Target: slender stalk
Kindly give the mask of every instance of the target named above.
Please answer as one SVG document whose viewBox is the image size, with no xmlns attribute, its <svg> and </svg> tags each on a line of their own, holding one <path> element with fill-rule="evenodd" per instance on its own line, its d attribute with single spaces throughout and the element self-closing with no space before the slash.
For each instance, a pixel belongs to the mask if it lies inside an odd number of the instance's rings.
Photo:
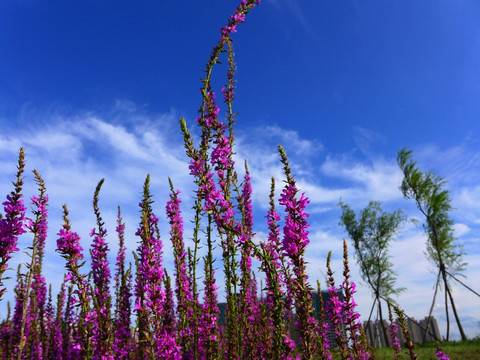
<svg viewBox="0 0 480 360">
<path fill-rule="evenodd" d="M 405 347 L 408 349 L 410 357 L 411 360 L 416 360 L 417 356 L 415 352 L 415 347 L 411 339 L 410 334 L 407 327 L 404 313 L 403 312 L 398 306 L 393 307 L 401 326 L 405 340 Z"/>
<path fill-rule="evenodd" d="M 5 217 L 0 219 L 0 301 L 7 288 L 2 287 L 3 274 L 8 269 L 8 262 L 11 258 L 13 252 L 18 251 L 17 245 L 18 237 L 26 232 L 25 227 L 25 216 L 26 208 L 24 205 L 22 192 L 23 184 L 23 174 L 25 166 L 24 155 L 24 150 L 22 147 L 19 152 L 19 156 L 17 168 L 16 180 L 13 184 L 15 189 L 7 196 L 7 201 L 3 203 L 5 212 Z"/>
<path fill-rule="evenodd" d="M 38 315 L 35 304 L 36 300 L 36 293 L 30 300 L 30 292 L 32 288 L 32 282 L 35 275 L 39 275 L 43 253 L 43 249 L 46 235 L 46 222 L 47 214 L 46 209 L 48 198 L 46 191 L 45 184 L 39 173 L 34 170 L 36 181 L 40 194 L 39 198 L 35 197 L 32 197 L 32 202 L 37 206 L 37 210 L 33 210 L 36 216 L 35 220 L 30 228 L 30 230 L 34 235 L 30 264 L 27 265 L 28 273 L 24 293 L 24 297 L 22 313 L 22 319 L 20 331 L 19 343 L 17 351 L 17 360 L 21 360 L 22 358 L 23 350 L 28 338 L 24 337 L 28 309 L 33 310 L 36 314 L 30 314 L 30 316 Z M 37 338 L 39 336 L 37 328 L 36 334 Z"/>
</svg>

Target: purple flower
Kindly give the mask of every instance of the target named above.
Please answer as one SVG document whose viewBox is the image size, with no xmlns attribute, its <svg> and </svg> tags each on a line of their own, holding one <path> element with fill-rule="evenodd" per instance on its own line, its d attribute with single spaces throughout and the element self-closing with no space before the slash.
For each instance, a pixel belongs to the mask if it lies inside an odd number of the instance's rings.
<svg viewBox="0 0 480 360">
<path fill-rule="evenodd" d="M 162 331 L 155 333 L 155 339 L 157 344 L 156 349 L 156 355 L 155 359 L 164 360 L 182 360 L 181 351 L 181 347 L 176 344 L 175 335 L 164 330 L 160 330 Z"/>
<path fill-rule="evenodd" d="M 391 340 L 391 345 L 394 349 L 394 359 L 398 359 L 399 354 L 401 351 L 401 347 L 400 342 L 398 338 L 398 325 L 392 321 L 389 325 L 389 329 Z"/>
<path fill-rule="evenodd" d="M 285 220 L 283 244 L 283 248 L 287 256 L 294 258 L 304 253 L 306 247 L 309 243 L 308 232 L 309 225 L 307 219 L 309 216 L 305 211 L 306 205 L 310 202 L 303 192 L 299 200 L 295 197 L 298 191 L 294 183 L 290 183 L 283 189 L 280 200 L 280 205 L 283 205 L 287 214 Z"/>
<path fill-rule="evenodd" d="M 63 360 L 63 349 L 64 341 L 62 329 L 62 325 L 64 313 L 65 295 L 65 285 L 66 287 L 65 280 L 61 286 L 60 292 L 58 296 L 57 308 L 57 312 L 56 316 L 54 320 L 49 327 L 49 332 L 52 339 L 53 337 L 53 342 L 50 344 L 48 352 L 49 358 L 53 360 Z"/>
<path fill-rule="evenodd" d="M 242 1 L 235 11 L 233 15 L 231 16 L 229 21 L 227 25 L 221 29 L 222 37 L 222 41 L 226 41 L 230 34 L 236 32 L 236 26 L 241 23 L 245 21 L 245 15 L 249 9 L 254 7 L 256 4 L 260 4 L 260 0 L 250 1 Z"/>
<path fill-rule="evenodd" d="M 346 332 L 348 333 L 348 338 L 351 345 L 351 349 L 349 355 L 349 359 L 357 358 L 360 359 L 369 359 L 370 355 L 365 348 L 361 339 L 361 324 L 359 321 L 360 314 L 355 312 L 356 304 L 354 299 L 354 295 L 356 292 L 356 284 L 350 281 L 350 272 L 348 260 L 348 252 L 346 239 L 343 243 L 344 271 L 343 273 L 344 279 L 341 289 L 343 290 L 345 297 L 345 301 L 343 305 L 343 322 L 345 325 Z"/>
<path fill-rule="evenodd" d="M 193 282 L 189 274 L 186 259 L 187 255 L 183 239 L 183 221 L 180 208 L 181 201 L 179 197 L 180 192 L 173 189 L 173 185 L 170 180 L 171 190 L 170 199 L 167 203 L 166 208 L 167 215 L 169 219 L 171 229 L 170 232 L 170 238 L 173 246 L 175 259 L 175 276 L 176 286 L 175 291 L 177 299 L 177 311 L 179 318 L 178 327 L 180 342 L 183 348 L 184 353 L 189 352 L 191 345 L 191 337 L 193 333 L 192 325 L 193 327 L 193 297 L 191 285 Z"/>
<path fill-rule="evenodd" d="M 134 308 L 137 313 L 137 325 L 141 330 L 139 336 L 139 357 L 143 358 L 146 353 L 152 353 L 163 360 L 167 346 L 172 348 L 171 359 L 176 359 L 179 354 L 176 350 L 177 346 L 172 344 L 176 342 L 174 334 L 164 328 L 166 312 L 166 294 L 163 285 L 165 275 L 162 258 L 162 251 L 163 245 L 159 235 L 158 224 L 158 219 L 152 211 L 152 202 L 149 187 L 150 178 L 148 174 L 144 186 L 144 196 L 140 205 L 142 215 L 140 225 L 136 233 L 141 239 L 140 243 L 137 249 L 137 255 L 136 259 L 137 267 L 135 290 L 136 299 Z"/>
<path fill-rule="evenodd" d="M 283 147 L 279 146 L 279 151 L 287 180 L 279 201 L 280 205 L 284 206 L 286 214 L 285 223 L 283 230 L 283 247 L 284 255 L 288 256 L 291 262 L 295 278 L 288 281 L 288 293 L 295 299 L 295 303 L 299 324 L 299 330 L 305 358 L 313 357 L 318 348 L 317 329 L 317 325 L 313 318 L 314 312 L 310 289 L 307 282 L 306 267 L 303 256 L 305 252 L 305 248 L 309 244 L 308 233 L 309 225 L 307 219 L 309 215 L 305 211 L 306 205 L 310 202 L 303 193 L 298 199 L 296 184 L 294 179 L 291 175 L 291 171 L 286 154 Z"/>
<path fill-rule="evenodd" d="M 65 281 L 71 281 L 72 284 L 76 285 L 76 289 L 72 292 L 77 298 L 70 299 L 74 303 L 79 303 L 80 309 L 80 318 L 81 322 L 80 327 L 77 332 L 77 335 L 72 344 L 74 349 L 81 349 L 79 356 L 85 355 L 90 352 L 91 332 L 92 323 L 95 319 L 95 315 L 90 308 L 91 295 L 89 286 L 85 275 L 80 274 L 79 268 L 84 264 L 79 264 L 79 261 L 83 260 L 82 248 L 80 245 L 80 236 L 75 232 L 71 231 L 70 223 L 68 219 L 68 208 L 63 204 L 64 216 L 64 224 L 62 229 L 58 232 L 57 247 L 57 251 L 67 260 L 66 267 L 68 271 L 65 277 Z"/>
<path fill-rule="evenodd" d="M 201 308 L 201 316 L 198 329 L 199 341 L 199 358 L 207 360 L 208 359 L 214 358 L 214 354 L 218 354 L 220 341 L 219 336 L 219 329 L 218 325 L 219 311 L 217 304 L 217 288 L 215 283 L 214 272 L 208 259 L 206 261 L 205 267 L 206 271 L 206 277 L 204 281 L 205 288 L 204 293 L 204 302 Z"/>
<path fill-rule="evenodd" d="M 14 312 L 12 320 L 13 335 L 13 342 L 16 346 L 15 353 L 17 353 L 18 349 L 18 345 L 21 339 L 22 326 L 23 310 L 24 304 L 27 305 L 28 301 L 26 298 L 26 286 L 25 282 L 21 277 L 20 270 L 17 274 L 17 283 L 15 287 L 15 303 Z M 28 313 L 25 319 L 23 334 L 23 339 L 27 339 L 30 333 L 32 319 Z"/>
<path fill-rule="evenodd" d="M 115 293 L 116 297 L 115 316 L 115 334 L 112 346 L 113 353 L 120 359 L 128 359 L 131 348 L 130 321 L 131 313 L 131 303 L 130 299 L 132 295 L 131 290 L 131 282 L 132 277 L 130 271 L 127 272 L 125 268 L 125 254 L 124 233 L 125 225 L 122 220 L 119 207 L 118 209 L 117 224 L 116 230 L 118 235 L 120 245 L 117 257 L 115 279 Z"/>
<path fill-rule="evenodd" d="M 269 231 L 268 238 L 268 242 L 260 244 L 263 251 L 262 262 L 262 267 L 265 272 L 267 296 L 265 301 L 268 309 L 268 324 L 272 338 L 272 357 L 283 359 L 292 359 L 291 354 L 296 345 L 288 334 L 288 324 L 291 318 L 292 294 L 287 295 L 283 287 L 288 282 L 282 276 L 283 270 L 280 255 L 280 234 L 278 222 L 281 216 L 275 211 L 275 182 L 272 177 L 272 182 L 270 196 L 270 208 L 266 216 Z"/>
<path fill-rule="evenodd" d="M 191 163 L 189 166 L 191 176 L 192 175 L 197 176 L 203 174 L 205 171 L 205 161 L 203 158 L 199 158 L 197 159 L 193 159 L 192 158 Z"/>
<path fill-rule="evenodd" d="M 21 307 L 20 326 L 18 334 L 19 339 L 23 339 L 18 345 L 16 349 L 18 356 L 25 357 L 24 349 L 29 348 L 31 359 L 42 359 L 43 355 L 41 329 L 44 328 L 46 319 L 44 311 L 47 293 L 45 279 L 41 275 L 41 271 L 45 241 L 47 229 L 47 212 L 46 208 L 48 197 L 45 193 L 45 188 L 44 183 L 39 174 L 34 170 L 37 183 L 39 185 L 40 197 L 32 196 L 32 202 L 38 208 L 33 210 L 34 215 L 36 215 L 35 220 L 28 219 L 28 228 L 34 235 L 31 258 L 31 262 L 27 266 L 29 271 L 24 280 L 19 282 L 18 293 L 24 300 Z"/>
<path fill-rule="evenodd" d="M 26 208 L 23 199 L 13 197 L 7 194 L 7 201 L 3 202 L 4 210 L 5 214 L 4 218 L 0 219 L 0 241 L 2 252 L 2 261 L 7 261 L 11 258 L 10 253 L 18 251 L 17 244 L 18 237 L 26 232 L 25 225 L 26 218 L 25 217 Z"/>
<path fill-rule="evenodd" d="M 16 181 L 14 184 L 14 190 L 6 197 L 7 201 L 3 202 L 5 216 L 0 219 L 0 286 L 2 286 L 2 280 L 3 274 L 8 267 L 8 262 L 11 258 L 13 252 L 18 250 L 17 245 L 18 237 L 26 232 L 25 225 L 26 220 L 25 216 L 26 208 L 22 199 L 22 193 L 23 179 L 22 177 L 25 165 L 24 158 L 24 149 L 20 148 L 17 170 Z M 0 300 L 6 290 L 5 288 L 0 288 Z"/>
<path fill-rule="evenodd" d="M 37 238 L 37 263 L 41 263 L 44 254 L 45 242 L 47 236 L 48 228 L 48 212 L 47 207 L 49 198 L 47 194 L 39 196 L 41 197 L 33 196 L 31 198 L 31 202 L 38 208 L 34 212 L 37 216 L 37 221 L 29 220 L 29 228 L 32 233 L 36 234 Z"/>
<path fill-rule="evenodd" d="M 78 265 L 78 261 L 83 260 L 83 255 L 82 253 L 83 249 L 80 245 L 80 239 L 79 235 L 75 232 L 73 232 L 69 229 L 61 228 L 57 234 L 59 237 L 57 240 L 57 251 L 63 256 L 68 258 L 67 269 L 71 271 L 70 269 Z"/>
<path fill-rule="evenodd" d="M 106 229 L 97 234 L 93 230 L 90 236 L 94 236 L 93 243 L 91 249 L 93 283 L 94 283 L 94 294 L 93 299 L 95 306 L 96 317 L 92 320 L 94 324 L 92 342 L 94 346 L 94 354 L 93 359 L 100 359 L 101 357 L 110 356 L 111 348 L 111 331 L 110 310 L 111 300 L 109 286 L 111 277 L 107 259 L 107 254 L 109 249 L 104 237 L 106 234 Z"/>
<path fill-rule="evenodd" d="M 450 359 L 447 354 L 444 353 L 440 347 L 437 347 L 436 354 L 437 359 L 442 360 L 450 360 Z"/>
<path fill-rule="evenodd" d="M 208 91 L 207 94 L 206 101 L 203 106 L 201 111 L 202 115 L 196 119 L 200 126 L 204 126 L 206 128 L 210 128 L 223 127 L 222 123 L 218 122 L 218 115 L 221 109 L 217 105 L 215 99 L 215 93 L 212 91 Z"/>
<path fill-rule="evenodd" d="M 109 249 L 105 239 L 107 232 L 105 228 L 98 204 L 99 200 L 99 194 L 105 179 L 101 179 L 94 192 L 93 205 L 94 212 L 96 217 L 97 227 L 91 230 L 90 235 L 94 239 L 90 249 L 93 284 L 93 302 L 94 308 L 92 312 L 88 317 L 92 324 L 92 336 L 93 360 L 108 359 L 113 358 L 111 346 L 112 342 L 111 331 L 112 333 L 110 284 L 111 275 L 107 257 Z"/>
</svg>

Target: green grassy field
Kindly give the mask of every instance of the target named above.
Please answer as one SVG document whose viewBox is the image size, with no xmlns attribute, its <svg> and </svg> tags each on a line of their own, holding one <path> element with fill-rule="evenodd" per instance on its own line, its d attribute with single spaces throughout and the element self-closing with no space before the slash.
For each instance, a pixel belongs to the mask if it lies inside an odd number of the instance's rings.
<svg viewBox="0 0 480 360">
<path fill-rule="evenodd" d="M 480 338 L 463 342 L 444 342 L 440 344 L 442 351 L 448 355 L 451 360 L 480 360 Z M 415 351 L 419 360 L 435 360 L 437 359 L 435 354 L 437 343 L 430 343 L 423 345 L 415 345 Z M 392 348 L 380 348 L 375 350 L 375 358 L 378 360 L 394 359 L 393 355 L 394 353 Z M 402 353 L 399 359 L 410 359 L 407 349 L 402 349 Z"/>
</svg>

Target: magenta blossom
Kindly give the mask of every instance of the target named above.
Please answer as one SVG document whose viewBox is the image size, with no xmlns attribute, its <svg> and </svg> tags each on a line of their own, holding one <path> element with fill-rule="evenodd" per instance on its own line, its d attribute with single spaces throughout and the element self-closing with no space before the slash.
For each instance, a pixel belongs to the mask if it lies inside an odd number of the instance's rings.
<svg viewBox="0 0 480 360">
<path fill-rule="evenodd" d="M 294 257 L 298 254 L 303 254 L 307 245 L 309 244 L 308 231 L 309 225 L 307 219 L 310 215 L 305 212 L 306 205 L 310 202 L 303 192 L 299 200 L 296 197 L 297 191 L 295 184 L 290 183 L 283 189 L 279 203 L 285 207 L 285 211 L 288 214 L 285 220 L 283 244 L 283 249 L 288 257 Z"/>
<path fill-rule="evenodd" d="M 437 359 L 440 360 L 450 360 L 450 359 L 446 353 L 445 355 L 444 351 L 443 353 L 440 347 L 437 347 L 436 354 Z"/>
</svg>

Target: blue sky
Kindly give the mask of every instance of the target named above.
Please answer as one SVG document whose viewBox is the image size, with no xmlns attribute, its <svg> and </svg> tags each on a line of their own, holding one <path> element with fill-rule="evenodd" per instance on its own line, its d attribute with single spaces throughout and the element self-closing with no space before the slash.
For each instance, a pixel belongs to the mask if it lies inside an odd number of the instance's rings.
<svg viewBox="0 0 480 360">
<path fill-rule="evenodd" d="M 237 164 L 247 159 L 253 176 L 257 238 L 265 236 L 264 216 L 270 177 L 283 180 L 276 147 L 281 142 L 289 155 L 298 183 L 310 198 L 311 242 L 308 258 L 312 282 L 321 277 L 327 252 L 332 249 L 338 276 L 341 272 L 341 239 L 346 235 L 338 225 L 340 197 L 358 211 L 371 200 L 382 201 L 386 210 L 404 209 L 411 218 L 421 219 L 413 204 L 403 199 L 398 188 L 402 178 L 396 163 L 397 150 L 408 146 L 422 169 L 434 171 L 447 179 L 452 198 L 456 235 L 467 253 L 466 283 L 475 288 L 479 275 L 480 187 L 479 125 L 480 105 L 480 5 L 474 1 L 361 1 L 266 0 L 250 14 L 234 36 L 237 67 Z M 0 193 L 7 194 L 15 171 L 16 154 L 20 146 L 26 146 L 28 170 L 35 168 L 44 176 L 51 199 L 49 255 L 45 269 L 48 280 L 58 286 L 58 273 L 63 260 L 54 252 L 56 233 L 61 225 L 60 207 L 65 201 L 71 210 L 73 226 L 84 238 L 84 248 L 88 248 L 88 231 L 95 225 L 91 204 L 94 187 L 101 178 L 106 178 L 100 205 L 110 230 L 111 249 L 115 252 L 114 219 L 117 205 L 121 205 L 130 230 L 129 249 L 134 250 L 138 211 L 136 207 L 146 173 L 151 173 L 157 213 L 163 216 L 169 175 L 185 197 L 183 209 L 188 220 L 192 188 L 177 120 L 184 116 L 192 130 L 200 103 L 200 77 L 211 48 L 217 42 L 220 28 L 237 5 L 236 1 L 60 1 L 4 0 L 0 7 Z M 433 294 L 434 270 L 423 255 L 425 239 L 422 227 L 408 224 L 392 247 L 392 260 L 399 275 L 398 284 L 409 290 L 397 299 L 407 313 L 420 319 L 427 315 Z M 457 285 L 453 291 L 470 337 L 480 334 L 480 300 Z M 359 286 L 359 311 L 367 316 L 371 303 L 368 288 Z M 219 92 L 224 81 L 225 68 L 218 66 L 213 82 Z M 25 194 L 34 195 L 33 176 L 28 174 Z M 434 313 L 441 321 L 444 311 L 439 301 Z M 172 263 L 166 243 L 166 266 Z M 31 239 L 25 238 L 20 241 L 24 249 Z M 11 266 L 25 258 L 19 253 Z M 168 243 L 166 221 L 162 233 Z M 352 279 L 362 284 L 357 272 Z"/>
</svg>

